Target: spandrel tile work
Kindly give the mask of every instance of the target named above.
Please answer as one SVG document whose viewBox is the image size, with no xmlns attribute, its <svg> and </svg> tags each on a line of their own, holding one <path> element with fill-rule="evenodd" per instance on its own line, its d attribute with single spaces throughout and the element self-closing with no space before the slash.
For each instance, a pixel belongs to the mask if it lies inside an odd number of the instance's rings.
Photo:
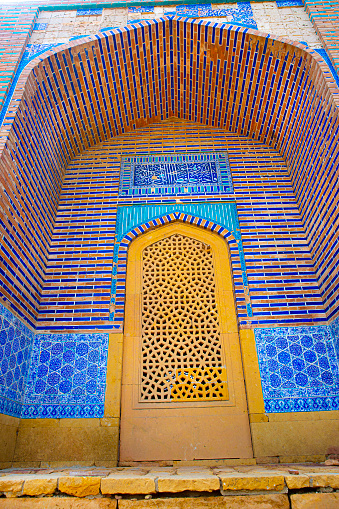
<svg viewBox="0 0 339 509">
<path fill-rule="evenodd" d="M 142 3 L 34 0 L 24 5 L 0 6 L 0 106 L 1 303 L 0 308 L 0 420 L 6 432 L 0 442 L 0 468 L 9 464 L 45 465 L 89 461 L 83 450 L 91 449 L 91 464 L 111 465 L 148 461 L 242 460 L 303 461 L 326 457 L 338 436 L 339 394 L 338 157 L 339 123 L 338 35 L 331 28 L 339 23 L 339 15 L 330 3 L 317 4 L 295 0 L 213 3 L 169 3 L 158 0 Z M 159 395 L 180 371 L 184 396 L 164 401 Z M 218 338 L 218 361 L 215 366 L 211 353 L 212 329 Z M 145 399 L 141 395 L 142 380 L 158 380 Z M 9 425 L 15 430 L 10 458 L 6 433 Z M 221 382 L 228 390 L 218 391 L 214 373 L 223 373 Z M 171 372 L 162 364 L 170 351 Z"/>
</svg>

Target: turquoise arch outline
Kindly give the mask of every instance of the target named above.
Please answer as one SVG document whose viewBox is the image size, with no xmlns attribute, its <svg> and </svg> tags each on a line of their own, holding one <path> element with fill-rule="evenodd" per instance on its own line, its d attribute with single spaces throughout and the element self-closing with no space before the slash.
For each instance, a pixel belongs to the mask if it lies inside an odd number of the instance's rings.
<svg viewBox="0 0 339 509">
<path fill-rule="evenodd" d="M 124 237 L 142 225 L 156 220 L 160 220 L 170 214 L 178 214 L 183 213 L 199 220 L 204 220 L 212 222 L 228 231 L 234 238 L 238 249 L 241 267 L 241 271 L 245 294 L 249 296 L 248 283 L 245 259 L 236 205 L 236 202 L 212 203 L 193 203 L 187 204 L 173 203 L 157 205 L 148 205 L 118 206 L 116 224 L 116 241 L 114 249 L 112 275 L 111 294 L 110 304 L 114 307 L 116 295 L 116 280 L 118 260 L 118 256 L 120 244 Z M 247 302 L 246 307 L 247 313 L 249 317 L 253 316 L 251 302 Z M 114 322 L 114 311 L 110 313 L 109 320 Z"/>
</svg>

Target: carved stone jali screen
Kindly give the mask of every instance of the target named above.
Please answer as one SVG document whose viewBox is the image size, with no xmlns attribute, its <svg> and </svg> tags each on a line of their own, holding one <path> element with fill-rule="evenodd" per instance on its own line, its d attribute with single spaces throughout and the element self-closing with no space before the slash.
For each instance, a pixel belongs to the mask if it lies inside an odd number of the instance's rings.
<svg viewBox="0 0 339 509">
<path fill-rule="evenodd" d="M 132 242 L 128 250 L 122 374 L 120 444 L 120 465 L 141 461 L 163 461 L 226 458 L 253 458 L 245 391 L 231 271 L 227 245 L 221 237 L 196 226 L 173 223 L 143 234 Z"/>
<path fill-rule="evenodd" d="M 223 365 L 219 318 L 216 302 L 215 276 L 212 252 L 210 246 L 190 237 L 175 234 L 146 247 L 143 252 L 142 311 L 142 358 L 141 401 L 186 401 L 223 400 L 228 399 L 226 369 Z"/>
</svg>

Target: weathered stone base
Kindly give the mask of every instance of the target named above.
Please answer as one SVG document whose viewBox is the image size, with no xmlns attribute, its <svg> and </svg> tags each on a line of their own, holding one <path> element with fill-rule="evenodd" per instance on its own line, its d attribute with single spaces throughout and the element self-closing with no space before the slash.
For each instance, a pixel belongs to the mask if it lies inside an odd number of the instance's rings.
<svg viewBox="0 0 339 509">
<path fill-rule="evenodd" d="M 45 509 L 117 509 L 117 501 L 114 499 L 106 499 L 102 498 L 89 500 L 90 499 L 81 499 L 73 497 L 55 497 L 49 498 L 46 497 L 42 498 L 31 498 L 9 499 L 0 499 L 0 508 L 3 509 Z"/>
<path fill-rule="evenodd" d="M 291 504 L 287 494 L 255 495 L 241 496 L 211 497 L 158 498 L 143 500 L 106 498 L 80 499 L 76 497 L 55 497 L 33 498 L 29 497 L 0 499 L 0 509 L 23 509 L 27 508 L 38 509 L 339 509 L 339 493 L 305 493 L 291 495 Z"/>
<path fill-rule="evenodd" d="M 295 494 L 291 495 L 291 509 L 339 509 L 339 493 L 305 493 L 303 494 Z"/>
<path fill-rule="evenodd" d="M 0 509 L 31 509 L 169 509 L 339 509 L 339 466 L 331 465 L 303 465 L 283 465 L 223 467 L 152 467 L 148 466 L 131 468 L 120 467 L 112 468 L 38 469 L 9 469 L 0 471 Z"/>
</svg>

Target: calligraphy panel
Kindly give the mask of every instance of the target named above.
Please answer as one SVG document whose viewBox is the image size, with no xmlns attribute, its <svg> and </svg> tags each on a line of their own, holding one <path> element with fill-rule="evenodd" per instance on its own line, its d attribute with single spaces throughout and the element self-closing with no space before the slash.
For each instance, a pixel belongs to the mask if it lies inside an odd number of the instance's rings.
<svg viewBox="0 0 339 509">
<path fill-rule="evenodd" d="M 123 157 L 121 165 L 120 196 L 127 196 L 134 195 L 139 196 L 173 194 L 171 195 L 194 194 L 219 194 L 224 193 L 228 194 L 233 192 L 231 174 L 227 154 L 211 152 L 192 152 L 188 153 L 157 154 L 132 157 Z"/>
</svg>

